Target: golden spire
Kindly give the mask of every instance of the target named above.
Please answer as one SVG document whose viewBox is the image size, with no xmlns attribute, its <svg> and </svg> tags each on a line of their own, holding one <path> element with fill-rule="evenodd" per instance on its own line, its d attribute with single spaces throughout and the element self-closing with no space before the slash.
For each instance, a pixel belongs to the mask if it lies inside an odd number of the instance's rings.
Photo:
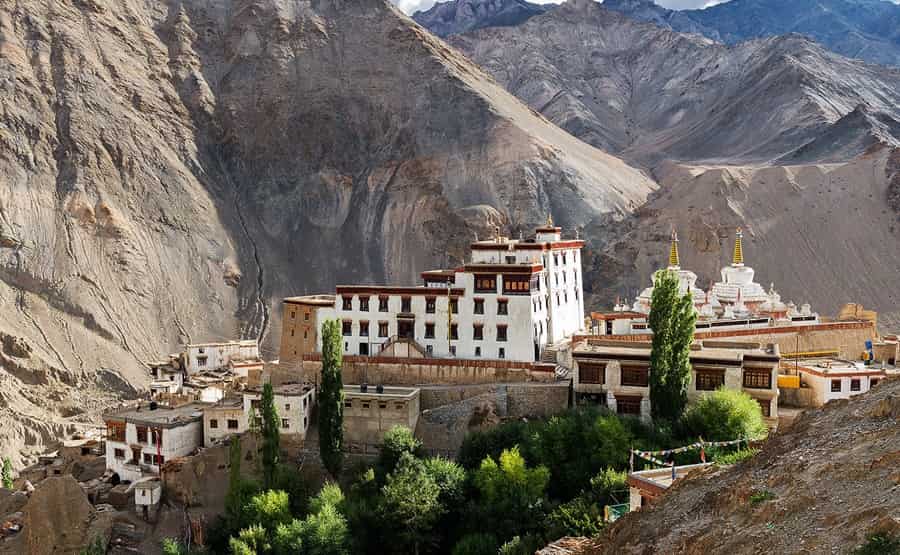
<svg viewBox="0 0 900 555">
<path fill-rule="evenodd" d="M 677 231 L 673 228 L 671 234 L 671 244 L 669 258 L 669 268 L 675 268 L 680 267 L 680 261 L 678 249 L 678 242 Z"/>
<path fill-rule="evenodd" d="M 547 219 L 547 227 L 554 227 L 552 216 L 549 212 L 548 214 Z"/>
<path fill-rule="evenodd" d="M 743 265 L 744 262 L 742 248 L 742 238 L 743 234 L 741 228 L 737 228 L 734 248 L 733 259 L 733 265 Z"/>
</svg>

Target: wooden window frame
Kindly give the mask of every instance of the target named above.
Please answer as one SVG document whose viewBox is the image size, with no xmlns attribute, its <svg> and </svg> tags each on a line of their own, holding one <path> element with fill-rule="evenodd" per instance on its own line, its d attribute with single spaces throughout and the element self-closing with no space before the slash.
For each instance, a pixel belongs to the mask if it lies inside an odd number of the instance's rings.
<svg viewBox="0 0 900 555">
<path fill-rule="evenodd" d="M 743 369 L 742 382 L 743 388 L 752 389 L 761 389 L 772 390 L 772 381 L 771 370 L 751 369 Z"/>
<path fill-rule="evenodd" d="M 703 369 L 701 370 L 696 370 L 695 379 L 695 391 L 714 391 L 725 385 L 725 369 Z"/>
<path fill-rule="evenodd" d="M 620 382 L 622 386 L 633 387 L 649 387 L 649 367 L 633 366 L 620 366 Z"/>
</svg>

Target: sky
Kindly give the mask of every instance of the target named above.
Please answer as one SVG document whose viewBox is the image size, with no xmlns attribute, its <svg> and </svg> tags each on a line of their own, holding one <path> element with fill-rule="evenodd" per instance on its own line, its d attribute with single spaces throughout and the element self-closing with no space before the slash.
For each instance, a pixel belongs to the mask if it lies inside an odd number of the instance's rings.
<svg viewBox="0 0 900 555">
<path fill-rule="evenodd" d="M 656 4 L 672 9 L 688 9 L 704 7 L 718 3 L 725 0 L 656 0 Z M 426 9 L 432 6 L 436 0 L 391 0 L 405 12 L 409 14 L 421 9 Z M 563 0 L 530 0 L 531 2 L 540 4 L 553 3 L 558 3 Z M 900 0 L 893 0 L 899 2 Z"/>
</svg>

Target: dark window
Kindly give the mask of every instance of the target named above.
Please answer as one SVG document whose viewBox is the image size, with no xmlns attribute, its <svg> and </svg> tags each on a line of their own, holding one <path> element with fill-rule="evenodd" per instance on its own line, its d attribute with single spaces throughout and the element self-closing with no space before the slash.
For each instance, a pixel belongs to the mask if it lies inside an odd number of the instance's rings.
<svg viewBox="0 0 900 555">
<path fill-rule="evenodd" d="M 771 389 L 772 384 L 770 371 L 761 370 L 745 370 L 743 376 L 743 387 L 754 389 Z"/>
<path fill-rule="evenodd" d="M 369 335 L 369 322 L 367 321 L 361 321 L 359 324 L 360 328 L 359 335 L 364 337 L 368 337 Z"/>
<path fill-rule="evenodd" d="M 450 334 L 450 338 L 453 340 L 458 340 L 458 324 L 453 323 L 452 325 L 451 323 Z"/>
<path fill-rule="evenodd" d="M 484 299 L 474 299 L 474 314 L 484 314 Z"/>
<path fill-rule="evenodd" d="M 504 294 L 528 294 L 530 289 L 530 277 L 520 276 L 504 276 L 503 287 Z"/>
<path fill-rule="evenodd" d="M 360 311 L 369 311 L 369 297 L 360 297 Z"/>
<path fill-rule="evenodd" d="M 553 257 L 554 265 L 558 265 L 559 263 L 559 259 L 558 254 L 554 254 Z"/>
<path fill-rule="evenodd" d="M 870 381 L 870 388 L 874 387 L 879 383 L 879 379 L 875 378 L 871 378 Z"/>
<path fill-rule="evenodd" d="M 114 451 L 114 457 L 117 459 L 124 459 L 125 457 L 125 450 L 120 448 L 115 448 Z"/>
<path fill-rule="evenodd" d="M 342 332 L 343 336 L 348 336 L 352 335 L 352 322 L 350 321 L 343 321 L 342 324 Z"/>
<path fill-rule="evenodd" d="M 850 382 L 850 391 L 855 391 L 857 392 L 861 390 L 861 380 L 858 378 L 853 378 Z"/>
<path fill-rule="evenodd" d="M 622 366 L 621 371 L 621 385 L 626 386 L 647 387 L 649 373 L 648 368 L 635 366 Z"/>
<path fill-rule="evenodd" d="M 407 313 L 411 312 L 411 298 L 409 297 L 402 297 L 401 300 L 401 312 Z"/>
<path fill-rule="evenodd" d="M 148 443 L 148 433 L 147 427 L 143 426 L 137 426 L 136 429 L 137 435 L 137 439 L 138 443 Z"/>
<path fill-rule="evenodd" d="M 211 419 L 210 422 L 210 428 L 213 429 L 217 429 L 218 427 L 218 420 L 216 419 Z"/>
<path fill-rule="evenodd" d="M 429 339 L 433 339 L 435 336 L 435 324 L 433 323 L 426 323 L 425 326 L 425 338 Z"/>
<path fill-rule="evenodd" d="M 452 345 L 450 347 L 450 355 L 452 356 L 456 356 L 456 346 Z"/>
<path fill-rule="evenodd" d="M 617 396 L 616 398 L 617 414 L 640 415 L 641 413 L 641 397 L 621 397 Z"/>
<path fill-rule="evenodd" d="M 311 313 L 307 312 L 305 313 L 304 314 L 304 320 L 308 321 Z"/>
<path fill-rule="evenodd" d="M 479 324 L 475 324 L 474 326 L 473 324 L 473 339 L 476 340 L 483 340 L 483 325 Z"/>
<path fill-rule="evenodd" d="M 771 402 L 768 400 L 756 399 L 759 405 L 763 416 L 766 417 L 771 417 Z"/>
<path fill-rule="evenodd" d="M 475 357 L 480 357 L 481 355 L 481 348 L 480 346 L 476 346 L 475 349 Z"/>
<path fill-rule="evenodd" d="M 343 310 L 347 311 L 352 310 L 352 297 L 344 296 L 342 298 L 342 304 Z"/>
<path fill-rule="evenodd" d="M 458 312 L 458 299 L 451 299 L 450 302 L 450 309 L 452 314 L 457 314 Z"/>
<path fill-rule="evenodd" d="M 436 311 L 436 299 L 433 297 L 426 297 L 426 314 L 434 314 Z"/>
<path fill-rule="evenodd" d="M 153 458 L 152 454 L 146 453 L 143 454 L 143 459 L 144 463 L 149 465 L 154 463 L 153 462 Z"/>
<path fill-rule="evenodd" d="M 498 352 L 498 358 L 501 359 L 505 359 L 505 348 L 501 347 Z"/>
<path fill-rule="evenodd" d="M 433 355 L 433 345 L 430 345 L 430 344 L 426 346 L 426 352 L 429 356 L 432 355 Z"/>
<path fill-rule="evenodd" d="M 388 297 L 379 297 L 379 311 L 382 312 L 387 312 L 388 310 Z"/>
<path fill-rule="evenodd" d="M 566 263 L 566 254 L 564 251 L 562 254 L 562 264 L 565 265 Z"/>
<path fill-rule="evenodd" d="M 498 324 L 497 329 L 497 341 L 499 341 L 503 342 L 507 341 L 507 327 L 505 326 L 499 326 Z"/>
<path fill-rule="evenodd" d="M 387 322 L 379 322 L 378 327 L 378 335 L 383 338 L 388 337 L 388 331 L 389 327 Z"/>
<path fill-rule="evenodd" d="M 513 255 L 507 255 L 506 257 L 505 255 L 505 260 L 506 264 L 515 264 L 516 262 L 516 257 Z"/>
<path fill-rule="evenodd" d="M 578 363 L 578 371 L 579 383 L 592 384 L 605 384 L 605 365 L 601 364 L 587 363 Z"/>
<path fill-rule="evenodd" d="M 497 315 L 508 315 L 508 300 L 498 300 L 497 309 Z"/>
<path fill-rule="evenodd" d="M 162 446 L 162 444 L 161 431 L 157 430 L 153 430 L 151 433 L 151 440 L 153 445 L 157 445 Z"/>
<path fill-rule="evenodd" d="M 294 337 L 295 333 L 295 331 L 292 327 L 291 332 L 291 337 Z"/>
<path fill-rule="evenodd" d="M 713 391 L 723 386 L 725 382 L 725 374 L 724 370 L 697 370 L 696 375 L 695 389 L 698 391 Z"/>
<path fill-rule="evenodd" d="M 359 354 L 364 356 L 368 356 L 369 354 L 369 347 L 368 343 L 360 343 L 359 346 Z"/>
<path fill-rule="evenodd" d="M 293 309 L 291 312 L 291 319 L 294 319 L 295 317 L 295 312 Z"/>
<path fill-rule="evenodd" d="M 475 275 L 475 292 L 496 293 L 496 275 Z"/>
<path fill-rule="evenodd" d="M 282 418 L 281 422 L 282 424 L 282 428 L 288 428 L 289 426 L 289 420 L 285 418 Z"/>
<path fill-rule="evenodd" d="M 348 400 L 350 399 L 346 400 L 345 399 L 344 404 L 345 408 L 352 408 L 352 400 Z"/>
<path fill-rule="evenodd" d="M 227 422 L 227 428 L 235 430 L 239 428 L 239 424 L 237 419 L 229 419 Z"/>
</svg>

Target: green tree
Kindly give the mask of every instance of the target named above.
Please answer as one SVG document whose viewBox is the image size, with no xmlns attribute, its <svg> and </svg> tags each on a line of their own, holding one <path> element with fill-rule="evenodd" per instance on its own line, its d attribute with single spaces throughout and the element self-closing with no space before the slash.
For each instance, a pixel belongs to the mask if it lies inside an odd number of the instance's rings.
<svg viewBox="0 0 900 555">
<path fill-rule="evenodd" d="M 2 472 L 2 486 L 6 489 L 14 489 L 14 483 L 12 474 L 13 472 L 11 461 L 8 457 L 4 457 L 3 461 Z"/>
<path fill-rule="evenodd" d="M 394 471 L 388 477 L 382 489 L 382 517 L 395 528 L 399 537 L 412 552 L 418 555 L 421 546 L 432 539 L 433 528 L 445 511 L 440 502 L 441 489 L 424 469 L 424 464 L 409 453 L 403 453 Z"/>
<path fill-rule="evenodd" d="M 515 535 L 540 530 L 547 506 L 545 494 L 550 475 L 547 467 L 528 468 L 518 448 L 502 451 L 498 464 L 493 458 L 486 458 L 474 475 L 473 482 L 478 491 L 479 525 L 496 533 L 499 538 L 510 538 Z"/>
<path fill-rule="evenodd" d="M 237 537 L 232 537 L 229 542 L 230 551 L 234 555 L 262 555 L 272 552 L 272 545 L 270 541 L 268 531 L 261 525 L 257 524 L 244 529 L 240 531 Z"/>
<path fill-rule="evenodd" d="M 690 290 L 683 295 L 679 294 L 679 281 L 677 273 L 671 270 L 663 270 L 655 274 L 654 285 L 648 322 L 653 334 L 650 361 L 650 397 L 653 418 L 674 422 L 681 416 L 687 403 L 687 388 L 690 381 L 690 347 L 693 340 L 696 315 Z"/>
<path fill-rule="evenodd" d="M 457 542 L 452 551 L 452 555 L 497 555 L 498 545 L 496 538 L 492 534 L 484 533 L 471 533 L 464 536 Z"/>
<path fill-rule="evenodd" d="M 414 437 L 413 433 L 407 426 L 395 425 L 385 432 L 376 464 L 377 476 L 382 482 L 385 477 L 393 471 L 405 452 L 418 458 L 422 457 L 422 443 Z"/>
<path fill-rule="evenodd" d="M 318 400 L 320 456 L 324 466 L 333 477 L 337 478 L 341 470 L 343 459 L 343 412 L 342 353 L 341 323 L 336 320 L 330 320 L 323 323 L 322 372 L 322 382 Z"/>
<path fill-rule="evenodd" d="M 278 413 L 275 404 L 273 386 L 267 382 L 263 387 L 260 405 L 262 418 L 262 448 L 263 482 L 265 490 L 275 486 L 278 472 L 280 449 L 280 425 Z"/>
<path fill-rule="evenodd" d="M 280 524 L 288 523 L 292 518 L 289 497 L 286 492 L 278 490 L 267 490 L 252 497 L 246 507 L 246 512 L 254 524 L 258 524 L 270 531 L 275 529 Z"/>
<path fill-rule="evenodd" d="M 728 441 L 738 439 L 759 439 L 766 436 L 768 429 L 764 421 L 759 403 L 743 391 L 722 388 L 706 395 L 689 407 L 683 418 L 684 427 L 694 435 L 712 441 Z"/>
</svg>

